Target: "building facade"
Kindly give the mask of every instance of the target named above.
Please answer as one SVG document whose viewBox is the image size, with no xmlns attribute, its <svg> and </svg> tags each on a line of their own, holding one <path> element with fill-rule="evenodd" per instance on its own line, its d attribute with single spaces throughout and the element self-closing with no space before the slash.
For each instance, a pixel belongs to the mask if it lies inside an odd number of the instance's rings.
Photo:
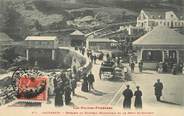
<svg viewBox="0 0 184 116">
<path fill-rule="evenodd" d="M 118 43 L 117 41 L 108 39 L 109 38 L 99 38 L 97 39 L 87 39 L 86 43 L 86 47 L 87 49 L 98 50 L 109 50 L 116 49 L 116 47 Z"/>
<path fill-rule="evenodd" d="M 175 64 L 184 63 L 184 35 L 182 35 L 167 27 L 161 26 L 157 26 L 159 27 L 155 27 L 154 29 L 143 36 L 141 37 L 137 40 L 133 42 L 133 45 L 137 52 L 138 60 L 138 61 L 142 60 L 144 63 L 143 69 L 155 69 L 157 68 L 157 64 L 160 62 L 168 63 L 171 69 L 172 67 L 172 65 Z"/>
<path fill-rule="evenodd" d="M 36 61 L 41 59 L 41 58 L 45 59 L 44 58 L 52 59 L 50 60 L 55 60 L 55 52 L 58 47 L 58 45 L 59 41 L 58 41 L 57 37 L 53 36 L 29 36 L 25 39 L 26 53 L 26 58 L 28 62 L 28 60 L 32 60 Z"/>
<path fill-rule="evenodd" d="M 184 17 L 182 16 L 178 16 L 175 12 L 171 11 L 155 10 L 141 10 L 141 11 L 138 17 L 137 18 L 137 26 L 140 27 L 144 28 L 147 31 L 151 31 L 154 27 L 159 26 L 166 26 L 170 28 L 177 28 L 184 27 Z"/>
<path fill-rule="evenodd" d="M 70 34 L 71 42 L 71 46 L 74 47 L 78 46 L 79 47 L 84 46 L 86 42 L 85 34 L 78 30 L 76 30 Z"/>
</svg>

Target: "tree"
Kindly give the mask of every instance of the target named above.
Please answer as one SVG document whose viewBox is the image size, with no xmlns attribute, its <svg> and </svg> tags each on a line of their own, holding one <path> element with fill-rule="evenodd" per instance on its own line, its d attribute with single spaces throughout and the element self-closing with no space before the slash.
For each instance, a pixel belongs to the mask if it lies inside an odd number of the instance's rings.
<svg viewBox="0 0 184 116">
<path fill-rule="evenodd" d="M 10 2 L 7 6 L 5 16 L 6 22 L 5 20 L 3 31 L 9 35 L 9 36 L 15 40 L 22 40 L 26 37 L 28 33 L 28 29 L 24 22 L 24 18 L 21 16 L 22 15 L 18 13 L 11 3 Z"/>
<path fill-rule="evenodd" d="M 5 66 L 5 68 L 6 68 L 11 65 L 14 61 L 15 58 L 17 58 L 18 54 L 15 53 L 15 48 L 13 47 L 8 47 L 4 50 L 0 52 L 2 53 L 0 56 L 0 60 L 1 60 L 0 64 L 3 66 Z"/>
<path fill-rule="evenodd" d="M 42 26 L 37 19 L 34 24 L 36 29 L 40 31 L 42 30 Z"/>
<path fill-rule="evenodd" d="M 0 31 L 3 31 L 5 26 L 6 19 L 5 15 L 6 17 L 6 9 L 7 5 L 4 0 L 0 0 Z"/>
</svg>

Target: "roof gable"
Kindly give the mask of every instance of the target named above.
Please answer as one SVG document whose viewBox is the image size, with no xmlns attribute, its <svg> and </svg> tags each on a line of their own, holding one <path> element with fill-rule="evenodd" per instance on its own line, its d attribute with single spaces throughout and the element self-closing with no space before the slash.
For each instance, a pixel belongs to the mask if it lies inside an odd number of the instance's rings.
<svg viewBox="0 0 184 116">
<path fill-rule="evenodd" d="M 145 13 L 142 9 L 138 17 L 138 21 L 139 20 L 147 19 L 148 17 L 147 13 L 146 15 Z"/>
<path fill-rule="evenodd" d="M 78 30 L 76 30 L 69 35 L 83 35 L 85 34 Z"/>
<path fill-rule="evenodd" d="M 165 19 L 165 14 L 168 10 L 152 9 L 147 9 L 142 11 L 144 11 L 144 13 L 149 17 L 147 18 L 154 19 Z"/>
</svg>

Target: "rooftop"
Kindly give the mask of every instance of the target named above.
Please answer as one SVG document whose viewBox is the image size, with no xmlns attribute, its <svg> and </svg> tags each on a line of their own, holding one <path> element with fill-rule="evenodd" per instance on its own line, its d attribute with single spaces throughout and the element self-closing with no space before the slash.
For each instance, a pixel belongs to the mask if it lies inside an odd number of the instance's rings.
<svg viewBox="0 0 184 116">
<path fill-rule="evenodd" d="M 147 33 L 141 37 L 137 40 L 133 42 L 133 45 L 137 46 L 152 45 L 174 45 L 179 46 L 184 45 L 184 35 L 181 34 L 167 27 L 162 26 L 158 26 L 156 27 L 151 31 Z"/>
<path fill-rule="evenodd" d="M 163 19 L 165 18 L 165 13 L 169 11 L 170 10 L 158 9 L 143 9 L 143 10 L 149 18 Z"/>
<path fill-rule="evenodd" d="M 35 41 L 36 40 L 48 41 L 52 40 L 56 40 L 58 38 L 55 36 L 29 36 L 24 40 L 28 41 L 27 40 L 31 41 L 31 40 Z"/>
<path fill-rule="evenodd" d="M 78 30 L 76 30 L 69 35 L 83 35 L 85 34 Z"/>
</svg>

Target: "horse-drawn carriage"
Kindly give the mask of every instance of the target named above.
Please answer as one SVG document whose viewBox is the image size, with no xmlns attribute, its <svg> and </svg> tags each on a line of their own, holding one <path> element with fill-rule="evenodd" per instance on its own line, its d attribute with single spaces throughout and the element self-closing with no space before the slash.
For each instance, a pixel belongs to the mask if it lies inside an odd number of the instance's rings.
<svg viewBox="0 0 184 116">
<path fill-rule="evenodd" d="M 124 73 L 122 69 L 123 68 L 117 67 L 114 69 L 113 76 L 114 78 L 123 79 L 124 77 Z"/>
<path fill-rule="evenodd" d="M 104 61 L 101 65 L 99 75 L 101 79 L 102 77 L 105 78 L 111 78 L 122 79 L 126 79 L 124 78 L 128 75 L 124 75 L 129 73 L 125 73 L 124 68 L 127 68 L 123 66 L 116 66 L 114 62 L 112 61 Z"/>
<path fill-rule="evenodd" d="M 103 76 L 107 77 L 111 77 L 113 74 L 115 67 L 115 63 L 111 61 L 105 61 L 101 64 L 100 71 L 100 79 L 102 76 L 105 77 Z"/>
</svg>

